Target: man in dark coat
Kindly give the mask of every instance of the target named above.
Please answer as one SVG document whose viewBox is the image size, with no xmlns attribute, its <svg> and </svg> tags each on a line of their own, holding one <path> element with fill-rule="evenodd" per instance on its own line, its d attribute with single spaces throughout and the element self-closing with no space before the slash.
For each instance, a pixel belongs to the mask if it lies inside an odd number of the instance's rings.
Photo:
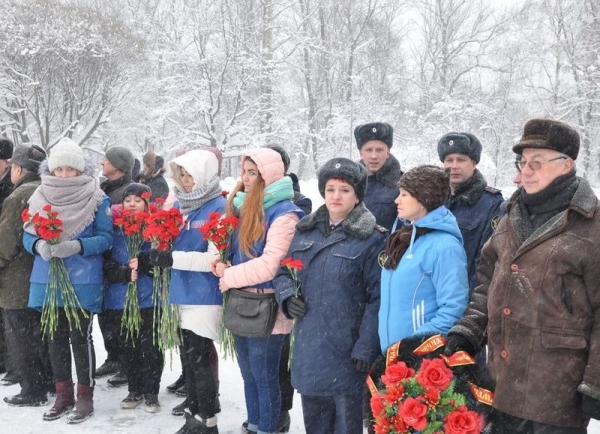
<svg viewBox="0 0 600 434">
<path fill-rule="evenodd" d="M 28 308 L 29 289 L 30 285 L 29 279 L 33 265 L 34 257 L 25 250 L 22 240 L 23 230 L 22 212 L 28 207 L 28 200 L 40 184 L 39 165 L 46 157 L 45 151 L 39 146 L 16 145 L 10 161 L 12 167 L 10 175 L 14 189 L 5 200 L 0 217 L 0 306 L 3 311 L 6 342 L 22 391 L 15 396 L 3 398 L 6 403 L 16 406 L 39 406 L 47 403 L 47 392 L 53 388 L 52 374 L 47 347 L 42 340 L 40 329 L 41 312 Z"/>
<path fill-rule="evenodd" d="M 135 159 L 133 154 L 128 148 L 121 146 L 114 146 L 107 149 L 105 156 L 101 163 L 102 167 L 102 174 L 107 179 L 99 186 L 114 204 L 121 203 L 124 190 L 132 183 L 132 173 Z M 127 379 L 120 362 L 121 352 L 119 336 L 120 332 L 121 314 L 116 310 L 107 310 L 98 315 L 99 326 L 102 334 L 107 355 L 106 361 L 96 370 L 96 378 L 116 374 L 108 380 L 110 385 L 115 387 L 127 384 Z"/>
<path fill-rule="evenodd" d="M 397 208 L 394 202 L 399 193 L 398 183 L 402 174 L 398 160 L 391 154 L 390 150 L 393 145 L 393 128 L 389 123 L 374 122 L 357 126 L 354 131 L 355 140 L 361 156 L 361 163 L 367 168 L 368 176 L 368 181 L 364 204 L 376 218 L 377 224 L 391 230 L 397 216 Z"/>
<path fill-rule="evenodd" d="M 492 423 L 494 434 L 584 434 L 590 418 L 600 419 L 600 243 L 600 208 L 598 199 L 587 181 L 576 176 L 575 161 L 578 155 L 580 142 L 579 134 L 567 124 L 547 119 L 534 119 L 526 123 L 521 141 L 512 148 L 521 157 L 518 163 L 522 185 L 510 199 L 507 212 L 483 249 L 478 274 L 478 282 L 463 318 L 450 330 L 447 354 L 462 349 L 474 355 L 487 341 L 489 350 L 488 373 L 495 386 Z"/>
<path fill-rule="evenodd" d="M 163 157 L 156 155 L 154 151 L 150 151 L 144 155 L 143 160 L 144 167 L 143 172 L 143 176 L 140 178 L 139 182 L 149 186 L 152 192 L 151 202 L 155 202 L 157 198 L 161 198 L 166 199 L 169 193 L 169 187 L 167 182 L 164 177 L 166 170 L 164 167 L 164 161 Z"/>
<path fill-rule="evenodd" d="M 481 157 L 482 145 L 475 135 L 464 132 L 450 132 L 442 137 L 438 143 L 438 155 L 445 168 L 450 169 L 450 184 L 451 194 L 446 201 L 445 205 L 456 217 L 463 238 L 468 264 L 469 287 L 472 292 L 476 284 L 476 271 L 479 261 L 481 250 L 495 229 L 504 213 L 501 207 L 503 200 L 500 190 L 490 187 L 477 167 Z"/>
<path fill-rule="evenodd" d="M 13 143 L 7 139 L 0 139 L 0 212 L 4 201 L 12 191 L 13 185 L 11 181 L 11 171 L 9 161 L 13 152 Z M 7 375 L 2 379 L 2 383 L 6 385 L 10 385 L 17 382 L 17 377 L 12 363 L 7 354 L 6 346 L 4 336 L 4 328 L 0 309 L 0 372 L 7 372 Z"/>
</svg>

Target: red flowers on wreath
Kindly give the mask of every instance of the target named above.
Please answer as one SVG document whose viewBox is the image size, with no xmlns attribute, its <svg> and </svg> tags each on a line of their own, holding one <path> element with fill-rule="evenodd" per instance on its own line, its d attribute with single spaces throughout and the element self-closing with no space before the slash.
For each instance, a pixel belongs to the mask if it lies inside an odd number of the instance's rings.
<svg viewBox="0 0 600 434">
<path fill-rule="evenodd" d="M 230 244 L 230 238 L 233 231 L 237 228 L 239 221 L 237 217 L 233 216 L 224 217 L 218 212 L 213 212 L 209 214 L 209 220 L 204 223 L 199 229 L 200 233 L 203 235 L 203 239 L 212 242 L 217 248 L 221 262 L 225 263 L 227 261 L 228 251 Z"/>
<path fill-rule="evenodd" d="M 446 343 L 445 338 L 439 334 L 422 341 L 411 338 L 396 344 L 388 349 L 385 371 L 380 378 L 384 390 L 378 390 L 370 376 L 367 381 L 372 394 L 371 408 L 375 417 L 374 429 L 377 434 L 414 433 L 429 434 L 480 434 L 485 425 L 485 415 L 490 408 L 493 393 L 474 384 L 477 379 L 475 361 L 466 353 L 460 352 L 448 357 L 443 354 L 441 349 Z M 407 362 L 398 359 L 400 351 L 407 357 Z M 411 348 L 415 343 L 419 344 L 418 348 Z M 410 348 L 409 354 L 402 346 Z"/>
</svg>

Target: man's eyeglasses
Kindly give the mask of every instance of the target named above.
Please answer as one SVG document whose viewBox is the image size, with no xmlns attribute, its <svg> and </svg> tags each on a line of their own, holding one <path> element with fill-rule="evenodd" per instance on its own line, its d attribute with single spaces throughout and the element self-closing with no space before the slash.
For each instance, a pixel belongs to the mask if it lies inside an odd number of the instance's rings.
<svg viewBox="0 0 600 434">
<path fill-rule="evenodd" d="M 527 165 L 533 171 L 537 171 L 541 169 L 543 165 L 549 162 L 569 158 L 565 156 L 562 156 L 544 161 L 534 160 L 533 161 L 519 160 L 515 161 L 516 168 L 520 173 Z"/>
</svg>

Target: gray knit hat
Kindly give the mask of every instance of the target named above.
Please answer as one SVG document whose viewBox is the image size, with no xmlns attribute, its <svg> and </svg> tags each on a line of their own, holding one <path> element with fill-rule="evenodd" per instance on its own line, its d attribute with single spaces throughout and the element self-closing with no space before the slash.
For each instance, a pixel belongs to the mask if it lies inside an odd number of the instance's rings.
<svg viewBox="0 0 600 434">
<path fill-rule="evenodd" d="M 131 173 L 134 165 L 135 158 L 131 151 L 127 148 L 122 146 L 114 146 L 107 149 L 105 153 L 105 158 L 118 170 L 126 174 Z"/>
<path fill-rule="evenodd" d="M 319 191 L 323 198 L 325 195 L 325 186 L 328 180 L 334 178 L 342 179 L 352 185 L 359 200 L 362 201 L 366 192 L 367 180 L 367 172 L 365 167 L 349 159 L 340 157 L 336 157 L 328 161 L 317 171 Z"/>
<path fill-rule="evenodd" d="M 15 145 L 12 156 L 9 160 L 10 163 L 17 165 L 32 172 L 37 172 L 41 163 L 46 157 L 46 153 L 43 148 L 36 145 L 29 146 L 22 144 Z"/>
<path fill-rule="evenodd" d="M 399 182 L 399 188 L 405 190 L 430 212 L 444 204 L 450 192 L 448 171 L 441 167 L 430 165 L 423 165 L 414 168 L 404 173 Z"/>
<path fill-rule="evenodd" d="M 479 164 L 482 150 L 482 146 L 478 138 L 473 134 L 465 132 L 450 132 L 443 136 L 438 143 L 438 154 L 441 162 L 443 162 L 446 156 L 454 153 L 466 155 Z"/>
<path fill-rule="evenodd" d="M 50 150 L 50 155 L 48 158 L 48 168 L 51 174 L 58 166 L 69 166 L 81 172 L 83 172 L 85 168 L 85 161 L 81 147 L 71 139 L 64 137 Z"/>
</svg>

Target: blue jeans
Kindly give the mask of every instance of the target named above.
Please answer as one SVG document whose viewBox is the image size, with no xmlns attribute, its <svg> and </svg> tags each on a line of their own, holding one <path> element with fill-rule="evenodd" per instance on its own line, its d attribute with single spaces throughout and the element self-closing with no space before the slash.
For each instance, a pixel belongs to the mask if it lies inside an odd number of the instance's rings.
<svg viewBox="0 0 600 434">
<path fill-rule="evenodd" d="M 255 429 L 259 434 L 268 433 L 275 433 L 280 412 L 281 398 L 279 384 L 279 364 L 282 346 L 285 335 L 281 334 L 273 334 L 263 338 L 250 338 L 235 336 L 235 344 L 237 352 L 237 357 L 244 383 L 245 398 L 248 418 L 249 429 Z"/>
</svg>

